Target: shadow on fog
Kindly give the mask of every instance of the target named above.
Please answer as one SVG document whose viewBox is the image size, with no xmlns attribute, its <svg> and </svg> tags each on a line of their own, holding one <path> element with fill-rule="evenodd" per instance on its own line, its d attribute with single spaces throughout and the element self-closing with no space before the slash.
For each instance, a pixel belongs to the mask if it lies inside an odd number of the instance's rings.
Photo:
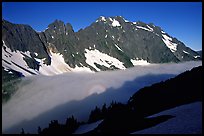
<svg viewBox="0 0 204 136">
<path fill-rule="evenodd" d="M 63 104 L 43 113 L 34 118 L 30 120 L 23 121 L 5 130 L 4 133 L 19 133 L 21 132 L 21 128 L 24 128 L 25 132 L 32 133 L 37 133 L 37 129 L 39 125 L 42 128 L 48 127 L 48 123 L 49 124 L 51 120 L 57 120 L 61 123 L 65 123 L 66 119 L 67 118 L 72 115 L 77 118 L 78 121 L 87 121 L 90 113 L 95 107 L 96 106 L 101 107 L 106 102 L 107 106 L 113 101 L 119 102 L 126 103 L 127 101 L 130 97 L 132 95 L 141 88 L 145 86 L 148 86 L 153 84 L 176 76 L 177 75 L 169 74 L 161 74 L 157 75 L 153 74 L 148 74 L 143 76 L 135 78 L 135 79 L 131 81 L 127 81 L 119 88 L 107 88 L 103 93 L 99 94 L 93 94 L 83 99 L 78 101 L 77 100 L 66 102 L 68 103 Z M 83 88 L 80 89 L 83 90 Z"/>
</svg>

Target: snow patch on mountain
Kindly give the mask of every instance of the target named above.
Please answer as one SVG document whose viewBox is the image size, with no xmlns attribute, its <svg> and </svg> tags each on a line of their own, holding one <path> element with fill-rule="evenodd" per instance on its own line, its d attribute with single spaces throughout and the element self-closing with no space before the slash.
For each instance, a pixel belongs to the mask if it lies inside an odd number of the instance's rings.
<svg viewBox="0 0 204 136">
<path fill-rule="evenodd" d="M 200 57 L 201 56 L 197 55 L 195 56 L 193 57 L 196 58 Z"/>
<path fill-rule="evenodd" d="M 38 53 L 34 52 L 35 56 L 38 56 Z"/>
<path fill-rule="evenodd" d="M 24 59 L 25 56 L 31 58 L 32 60 L 32 58 L 29 51 L 24 52 L 16 50 L 17 51 L 12 52 L 6 45 L 4 41 L 1 42 L 3 42 L 2 51 L 2 66 L 6 69 L 11 69 L 17 71 L 21 73 L 25 76 L 39 75 L 40 74 L 50 76 L 58 74 L 62 74 L 62 73 L 71 71 L 74 72 L 94 72 L 89 68 L 82 65 L 81 67 L 75 66 L 75 68 L 72 68 L 66 63 L 65 62 L 62 54 L 51 52 L 53 51 L 50 51 L 51 65 L 48 65 L 44 63 L 44 62 L 46 58 L 40 58 L 34 57 L 35 61 L 37 61 L 39 64 L 39 72 L 38 70 L 29 68 L 25 60 Z M 34 52 L 35 55 L 38 56 L 38 53 Z"/>
<path fill-rule="evenodd" d="M 187 52 L 183 50 L 184 53 L 189 54 L 191 54 Z"/>
<path fill-rule="evenodd" d="M 172 38 L 171 38 L 164 34 L 162 34 L 163 39 L 162 37 L 162 39 L 163 41 L 169 49 L 173 52 L 175 52 L 177 49 L 177 44 L 172 42 Z"/>
<path fill-rule="evenodd" d="M 39 74 L 33 69 L 29 68 L 27 64 L 23 58 L 26 56 L 31 58 L 30 53 L 29 51 L 24 52 L 16 50 L 17 51 L 12 52 L 6 45 L 4 41 L 3 40 L 2 53 L 2 66 L 7 69 L 12 69 L 17 71 L 21 73 L 25 76 L 30 76 L 34 74 Z"/>
<path fill-rule="evenodd" d="M 51 52 L 50 58 L 51 56 L 51 65 L 47 65 L 42 62 L 46 59 L 45 58 L 43 59 L 39 59 L 35 58 L 35 60 L 39 62 L 41 66 L 40 66 L 39 70 L 40 74 L 44 75 L 53 76 L 51 75 L 61 74 L 63 73 L 72 71 L 73 72 L 94 72 L 90 70 L 92 69 L 86 67 L 82 65 L 81 67 L 78 67 L 76 64 L 75 68 L 72 68 L 66 63 L 65 62 L 62 54 L 58 53 L 53 53 L 51 50 L 50 54 Z"/>
<path fill-rule="evenodd" d="M 163 32 L 162 30 L 161 33 L 165 34 L 164 30 Z"/>
<path fill-rule="evenodd" d="M 125 19 L 124 20 L 126 23 L 131 22 Z"/>
<path fill-rule="evenodd" d="M 158 37 L 160 37 L 159 34 L 155 33 Z"/>
<path fill-rule="evenodd" d="M 70 71 L 72 70 L 70 69 L 69 65 L 64 62 L 64 59 L 62 55 L 58 53 L 54 53 L 51 51 L 50 50 L 51 64 L 52 65 L 47 65 L 42 62 L 46 59 L 45 58 L 41 59 L 37 59 L 37 58 L 34 59 L 40 63 L 39 72 L 44 75 L 50 75 L 48 76 L 52 75 L 59 74 Z"/>
<path fill-rule="evenodd" d="M 7 73 L 11 74 L 14 73 L 10 71 Z"/>
<path fill-rule="evenodd" d="M 151 28 L 148 24 L 147 26 L 152 33 L 153 29 L 154 28 Z"/>
<path fill-rule="evenodd" d="M 101 16 L 101 20 L 103 21 L 107 21 L 106 20 L 104 16 Z"/>
<path fill-rule="evenodd" d="M 106 20 L 104 16 L 100 16 L 99 20 L 94 21 L 96 22 L 103 21 L 105 22 Z"/>
<path fill-rule="evenodd" d="M 92 50 L 85 49 L 85 51 L 86 63 L 93 67 L 94 68 L 98 71 L 100 71 L 100 69 L 96 67 L 97 66 L 93 63 L 96 63 L 103 66 L 110 68 L 111 66 L 112 65 L 113 65 L 118 68 L 121 69 L 126 69 L 122 62 L 117 59 L 106 54 L 101 52 L 100 51 L 96 49 Z"/>
<path fill-rule="evenodd" d="M 139 59 L 141 60 L 137 59 L 132 59 L 130 60 L 134 66 L 139 65 L 146 65 L 151 64 L 146 61 L 148 60 Z"/>
<path fill-rule="evenodd" d="M 116 44 L 115 43 L 115 47 L 119 50 L 123 52 L 123 50 Z"/>
<path fill-rule="evenodd" d="M 113 19 L 112 24 L 113 27 L 120 26 L 121 26 L 119 22 L 117 20 Z"/>
<path fill-rule="evenodd" d="M 108 18 L 110 19 L 108 20 L 113 21 L 111 17 Z"/>
<path fill-rule="evenodd" d="M 152 32 L 153 31 L 151 27 L 151 29 L 149 29 L 145 27 L 139 26 L 135 26 L 140 29 L 141 29 Z"/>
<path fill-rule="evenodd" d="M 31 58 L 30 52 L 29 51 L 23 52 L 21 50 L 21 54 L 30 58 Z"/>
</svg>

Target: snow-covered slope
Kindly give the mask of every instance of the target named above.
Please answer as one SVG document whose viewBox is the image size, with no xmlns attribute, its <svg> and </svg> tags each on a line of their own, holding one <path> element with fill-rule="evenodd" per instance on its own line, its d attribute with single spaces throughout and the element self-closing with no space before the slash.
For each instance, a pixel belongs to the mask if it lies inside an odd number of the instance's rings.
<svg viewBox="0 0 204 136">
<path fill-rule="evenodd" d="M 110 56 L 104 53 L 102 53 L 96 49 L 92 50 L 85 49 L 85 51 L 86 63 L 93 67 L 98 71 L 100 71 L 100 69 L 96 67 L 95 63 L 100 64 L 98 65 L 103 65 L 109 68 L 113 65 L 114 66 L 120 69 L 125 69 L 125 67 L 122 62 L 121 62 L 117 59 Z"/>
<path fill-rule="evenodd" d="M 51 65 L 49 65 L 43 64 L 43 60 L 45 59 L 35 59 L 40 63 L 39 72 L 40 74 L 44 75 L 48 75 L 48 76 L 52 75 L 61 74 L 67 72 L 94 72 L 92 71 L 88 68 L 83 66 L 79 67 L 72 68 L 66 63 L 65 62 L 62 54 L 58 53 L 56 53 L 50 52 L 51 61 Z"/>
<path fill-rule="evenodd" d="M 83 125 L 78 128 L 74 133 L 75 134 L 81 134 L 86 133 L 90 131 L 95 129 L 103 120 L 98 120 L 100 121 L 97 121 L 93 123 Z"/>
<path fill-rule="evenodd" d="M 147 65 L 151 63 L 149 63 L 145 60 L 139 60 L 138 58 L 136 59 L 131 59 L 131 61 L 134 66 L 141 65 Z"/>
<path fill-rule="evenodd" d="M 109 104 L 113 100 L 120 102 L 126 102 L 132 94 L 139 89 L 143 87 L 175 76 L 180 73 L 190 69 L 196 66 L 202 65 L 202 62 L 198 61 L 199 62 L 189 62 L 178 64 L 150 64 L 146 66 L 136 66 L 136 67 L 123 70 L 114 71 L 98 72 L 94 74 L 90 73 L 71 73 L 69 72 L 65 74 L 51 76 L 38 76 L 26 77 L 19 85 L 19 89 L 11 98 L 8 102 L 2 105 L 2 128 L 4 133 L 19 133 L 21 130 L 21 128 L 32 133 L 36 133 L 36 130 L 39 125 L 43 128 L 48 126 L 47 125 L 51 120 L 56 119 L 63 123 L 68 116 L 73 115 L 80 120 L 86 120 L 90 111 L 97 105 L 101 106 L 105 103 Z"/>
<path fill-rule="evenodd" d="M 164 34 L 162 34 L 163 40 L 162 38 L 163 41 L 169 49 L 173 52 L 177 51 L 177 44 L 172 42 L 172 38 L 171 38 Z"/>
<path fill-rule="evenodd" d="M 139 131 L 131 133 L 134 134 L 202 134 L 202 102 L 196 102 L 194 103 L 184 105 L 168 110 L 164 111 L 154 115 L 148 117 L 148 118 L 155 117 L 162 115 L 170 115 L 175 116 L 175 117 L 168 120 L 153 127 Z"/>
<path fill-rule="evenodd" d="M 29 51 L 25 52 L 19 51 L 18 50 L 13 52 L 7 47 L 4 41 L 1 42 L 3 42 L 2 49 L 2 66 L 6 69 L 10 69 L 15 70 L 22 73 L 23 75 L 28 76 L 35 74 L 36 74 L 40 73 L 36 70 L 36 71 L 33 69 L 29 68 L 27 64 L 23 58 L 26 56 L 29 57 L 31 57 Z"/>
<path fill-rule="evenodd" d="M 37 59 L 38 54 L 36 53 L 35 52 L 36 58 L 35 56 L 34 58 L 37 64 L 38 62 L 39 66 L 39 70 L 30 68 L 29 67 L 24 59 L 25 59 L 25 57 L 32 59 L 32 58 L 29 51 L 24 52 L 19 50 L 13 51 L 8 47 L 6 45 L 4 41 L 1 42 L 3 42 L 2 49 L 2 67 L 5 69 L 9 69 L 17 71 L 21 73 L 25 76 L 40 75 L 46 75 L 50 76 L 63 73 L 72 71 L 73 72 L 95 72 L 91 70 L 91 69 L 84 66 L 72 68 L 66 63 L 65 62 L 62 54 L 58 53 L 53 53 L 55 52 L 50 51 L 51 64 L 50 65 L 44 64 L 45 58 L 39 59 L 38 57 Z"/>
<path fill-rule="evenodd" d="M 58 54 L 60 53 L 54 53 L 52 51 L 50 55 L 51 59 L 51 65 L 49 65 L 43 64 L 43 59 L 37 59 L 35 60 L 39 62 L 41 66 L 39 68 L 39 72 L 44 75 L 51 75 L 60 74 L 66 72 L 71 71 L 71 69 L 68 64 L 65 63 L 63 58 L 62 55 Z"/>
</svg>

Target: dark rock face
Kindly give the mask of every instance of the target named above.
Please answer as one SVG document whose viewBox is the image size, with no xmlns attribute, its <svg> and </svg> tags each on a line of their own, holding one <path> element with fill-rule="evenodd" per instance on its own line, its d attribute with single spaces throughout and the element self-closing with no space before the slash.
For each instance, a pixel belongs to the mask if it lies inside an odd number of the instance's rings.
<svg viewBox="0 0 204 136">
<path fill-rule="evenodd" d="M 202 59 L 202 50 L 198 51 L 197 52 L 200 56 Z"/>
<path fill-rule="evenodd" d="M 24 52 L 29 51 L 32 56 L 24 59 L 30 68 L 39 70 L 39 66 L 34 57 L 40 59 L 45 58 L 44 63 L 50 66 L 51 62 L 50 51 L 62 54 L 65 62 L 72 68 L 85 66 L 93 71 L 97 71 L 94 67 L 86 63 L 85 49 L 92 50 L 97 50 L 121 61 L 126 68 L 134 66 L 130 59 L 141 60 L 145 60 L 150 63 L 157 63 L 176 62 L 194 60 L 202 60 L 198 53 L 187 47 L 181 42 L 175 38 L 171 37 L 167 33 L 163 32 L 161 28 L 151 23 L 147 24 L 140 21 L 136 22 L 130 22 L 126 20 L 121 16 L 111 17 L 104 17 L 100 16 L 94 23 L 84 29 L 79 30 L 79 31 L 75 33 L 70 23 L 65 24 L 61 20 L 56 20 L 50 24 L 46 30 L 42 32 L 37 32 L 27 25 L 13 24 L 5 20 L 2 20 L 2 40 L 6 43 L 7 47 L 14 51 L 18 50 Z M 118 69 L 114 65 L 107 67 L 98 63 L 94 63 L 96 67 L 101 70 L 105 70 Z M 39 54 L 36 57 L 35 53 Z"/>
<path fill-rule="evenodd" d="M 38 53 L 38 57 L 41 58 L 46 58 L 45 64 L 50 64 L 50 61 L 49 56 L 46 50 L 44 49 L 46 48 L 44 44 L 40 38 L 38 33 L 29 26 L 28 25 L 14 24 L 4 20 L 2 20 L 2 39 L 5 43 L 11 50 L 11 51 L 15 51 L 18 50 L 23 52 L 30 51 L 31 55 L 32 58 L 29 58 L 34 60 L 33 57 L 35 57 L 35 56 L 34 52 Z M 34 64 L 26 63 L 33 68 L 31 65 L 35 65 L 34 67 L 36 67 L 35 63 Z M 31 59 L 30 61 L 32 61 Z"/>
</svg>

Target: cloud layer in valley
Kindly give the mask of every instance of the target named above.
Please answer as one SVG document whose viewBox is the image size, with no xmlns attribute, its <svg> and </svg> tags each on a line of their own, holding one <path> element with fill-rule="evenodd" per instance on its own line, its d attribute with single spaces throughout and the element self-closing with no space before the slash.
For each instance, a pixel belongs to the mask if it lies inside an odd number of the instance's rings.
<svg viewBox="0 0 204 136">
<path fill-rule="evenodd" d="M 109 104 L 112 100 L 116 100 L 118 102 L 126 102 L 132 94 L 142 87 L 173 77 L 185 71 L 197 66 L 202 65 L 202 61 L 193 62 L 188 62 L 176 64 L 152 64 L 145 66 L 136 66 L 125 70 L 109 71 L 93 73 L 66 73 L 58 75 L 50 76 L 42 76 L 42 75 L 24 78 L 22 82 L 19 84 L 19 88 L 17 91 L 8 102 L 2 105 L 2 125 L 3 133 L 20 133 L 22 127 L 26 132 L 33 133 L 37 133 L 37 127 L 41 125 L 41 128 L 47 127 L 50 121 L 56 119 L 61 123 L 65 123 L 67 117 L 73 115 L 80 121 L 86 121 L 90 112 L 96 105 L 100 106 L 105 103 Z"/>
</svg>

